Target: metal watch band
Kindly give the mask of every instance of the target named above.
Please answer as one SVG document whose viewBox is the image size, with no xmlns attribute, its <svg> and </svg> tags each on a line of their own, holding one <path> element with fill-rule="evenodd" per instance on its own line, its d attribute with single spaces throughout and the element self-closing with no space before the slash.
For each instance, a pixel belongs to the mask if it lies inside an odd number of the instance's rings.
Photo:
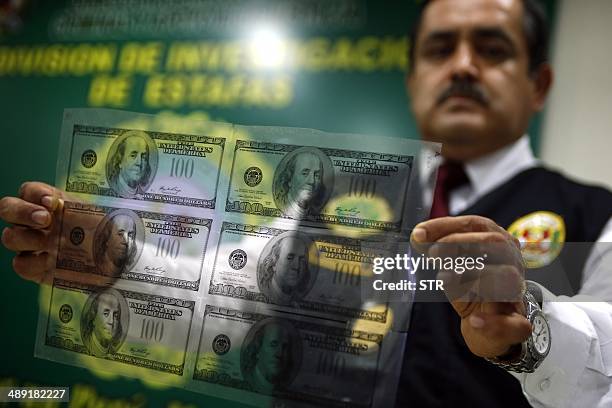
<svg viewBox="0 0 612 408">
<path fill-rule="evenodd" d="M 490 362 L 506 370 L 521 373 L 532 373 L 540 365 L 544 358 L 537 358 L 538 354 L 534 349 L 531 341 L 528 339 L 520 344 L 521 349 L 518 357 L 508 360 L 499 357 L 493 358 L 485 358 Z M 531 317 L 536 313 L 542 313 L 541 308 L 538 303 L 529 290 L 525 291 L 523 302 L 524 301 L 527 319 L 531 321 Z"/>
</svg>

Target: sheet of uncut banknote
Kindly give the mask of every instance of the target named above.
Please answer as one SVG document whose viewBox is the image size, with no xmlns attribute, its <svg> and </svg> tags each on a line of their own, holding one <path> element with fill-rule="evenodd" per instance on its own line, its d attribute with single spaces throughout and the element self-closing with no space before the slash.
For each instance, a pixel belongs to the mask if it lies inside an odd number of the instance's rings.
<svg viewBox="0 0 612 408">
<path fill-rule="evenodd" d="M 56 186 L 67 193 L 58 223 L 55 283 L 43 289 L 36 350 L 37 356 L 80 366 L 163 382 L 259 406 L 274 406 L 280 401 L 288 406 L 388 406 L 395 393 L 407 314 L 411 306 L 394 309 L 372 293 L 373 257 L 392 256 L 413 225 L 429 211 L 419 204 L 417 172 L 433 165 L 439 147 L 408 140 L 326 133 L 307 129 L 238 126 L 225 123 L 169 120 L 165 117 L 99 109 L 65 110 L 58 159 Z"/>
<path fill-rule="evenodd" d="M 57 186 L 70 193 L 99 202 L 129 201 L 152 205 L 220 210 L 218 215 L 239 214 L 258 216 L 269 222 L 276 219 L 294 221 L 318 227 L 342 226 L 377 231 L 407 231 L 417 218 L 426 215 L 416 191 L 418 187 L 417 165 L 428 167 L 440 148 L 433 146 L 423 150 L 423 142 L 405 139 L 328 133 L 307 129 L 268 127 L 251 127 L 217 124 L 204 134 L 192 133 L 198 126 L 181 128 L 179 133 L 173 124 L 158 123 L 150 116 L 110 110 L 73 109 L 65 111 L 61 137 L 57 174 Z"/>
</svg>

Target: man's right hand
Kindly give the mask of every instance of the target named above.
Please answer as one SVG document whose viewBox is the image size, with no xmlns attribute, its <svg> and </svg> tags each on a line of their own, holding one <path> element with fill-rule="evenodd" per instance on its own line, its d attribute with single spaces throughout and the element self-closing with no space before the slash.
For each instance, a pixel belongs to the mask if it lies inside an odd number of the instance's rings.
<svg viewBox="0 0 612 408">
<path fill-rule="evenodd" d="M 0 201 L 0 218 L 11 225 L 2 230 L 1 242 L 9 250 L 16 252 L 13 262 L 13 267 L 17 274 L 23 278 L 38 283 L 48 283 L 51 279 L 54 257 L 52 252 L 56 247 L 55 243 L 58 214 L 63 204 L 63 194 L 52 186 L 39 182 L 25 182 L 21 187 L 17 197 L 3 197 Z"/>
</svg>

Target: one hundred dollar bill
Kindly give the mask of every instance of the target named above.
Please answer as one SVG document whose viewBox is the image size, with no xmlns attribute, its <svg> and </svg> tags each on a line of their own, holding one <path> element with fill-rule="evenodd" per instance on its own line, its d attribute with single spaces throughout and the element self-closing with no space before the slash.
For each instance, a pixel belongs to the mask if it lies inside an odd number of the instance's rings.
<svg viewBox="0 0 612 408">
<path fill-rule="evenodd" d="M 371 288 L 373 258 L 380 256 L 379 250 L 375 252 L 361 240 L 299 230 L 286 230 L 260 225 L 247 225 L 225 222 L 222 226 L 208 293 L 240 299 L 292 307 L 303 312 L 314 312 L 337 315 L 347 319 L 363 319 L 381 323 L 387 323 L 388 311 L 385 303 L 373 304 L 364 300 L 370 300 L 363 288 Z"/>
<path fill-rule="evenodd" d="M 226 211 L 322 223 L 391 231 L 397 231 L 401 228 L 406 205 L 407 193 L 414 160 L 414 156 L 409 155 L 369 152 L 344 149 L 322 148 L 266 142 L 237 140 L 234 155 L 226 207 Z"/>
<path fill-rule="evenodd" d="M 56 279 L 53 286 L 47 324 L 44 334 L 44 344 L 50 347 L 177 375 L 183 375 L 185 365 L 187 344 L 190 335 L 195 302 L 153 294 L 149 294 Z"/>
<path fill-rule="evenodd" d="M 66 141 L 70 146 L 65 187 L 66 192 L 83 193 L 98 196 L 116 197 L 213 209 L 215 205 L 222 157 L 226 138 L 190 135 L 78 124 L 74 124 L 70 134 L 71 140 Z"/>
<path fill-rule="evenodd" d="M 70 202 L 66 202 L 64 206 L 56 267 L 60 269 L 137 281 L 197 291 L 199 289 L 201 273 L 212 220 L 203 218 L 159 213 Z"/>
<path fill-rule="evenodd" d="M 377 373 L 383 335 L 360 330 L 345 329 L 292 318 L 284 318 L 207 305 L 194 374 L 194 380 L 230 387 L 237 390 L 273 396 L 282 399 L 302 401 L 311 406 L 371 406 L 377 379 L 383 378 L 382 373 Z"/>
</svg>

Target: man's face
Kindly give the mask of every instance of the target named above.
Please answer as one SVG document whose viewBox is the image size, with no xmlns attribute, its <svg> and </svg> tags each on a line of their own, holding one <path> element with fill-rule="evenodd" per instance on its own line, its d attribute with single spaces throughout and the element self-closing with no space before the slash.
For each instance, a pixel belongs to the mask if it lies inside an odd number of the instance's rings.
<svg viewBox="0 0 612 408">
<path fill-rule="evenodd" d="M 521 0 L 434 0 L 425 10 L 415 47 L 413 70 L 407 80 L 413 110 L 424 140 L 443 143 L 443 153 L 445 157 L 461 161 L 473 159 L 493 151 L 512 142 L 525 133 L 531 115 L 542 108 L 551 77 L 549 67 L 542 68 L 534 75 L 530 75 L 528 68 L 529 61 L 527 45 L 523 29 L 523 6 Z"/>
<path fill-rule="evenodd" d="M 317 155 L 310 153 L 304 153 L 297 156 L 294 171 L 290 183 L 289 198 L 297 203 L 301 208 L 306 208 L 321 186 L 322 168 L 322 164 Z"/>
<path fill-rule="evenodd" d="M 125 151 L 120 165 L 121 169 L 120 174 L 126 183 L 131 187 L 136 187 L 140 182 L 142 178 L 149 160 L 148 155 L 148 148 L 146 142 L 141 137 L 135 136 L 131 136 L 125 139 Z"/>
<path fill-rule="evenodd" d="M 283 326 L 275 324 L 270 324 L 265 327 L 261 347 L 258 354 L 257 365 L 259 369 L 268 381 L 272 383 L 276 383 L 280 380 L 279 376 L 283 374 L 289 361 L 290 355 L 290 337 L 288 332 Z"/>
<path fill-rule="evenodd" d="M 135 222 L 128 215 L 117 215 L 109 221 L 112 224 L 110 237 L 107 243 L 107 256 L 114 262 L 116 266 L 120 267 L 124 266 L 129 256 L 130 250 L 135 243 L 136 229 Z"/>
<path fill-rule="evenodd" d="M 281 287 L 293 288 L 298 285 L 307 265 L 307 248 L 301 240 L 289 237 L 282 239 L 280 250 L 279 257 L 275 267 L 276 272 L 274 277 L 278 282 Z"/>
<path fill-rule="evenodd" d="M 120 325 L 120 308 L 118 300 L 113 295 L 106 293 L 101 293 L 98 298 L 98 307 L 96 313 L 96 317 L 94 321 L 94 332 L 97 338 L 103 342 L 110 340 L 117 335 Z"/>
</svg>

